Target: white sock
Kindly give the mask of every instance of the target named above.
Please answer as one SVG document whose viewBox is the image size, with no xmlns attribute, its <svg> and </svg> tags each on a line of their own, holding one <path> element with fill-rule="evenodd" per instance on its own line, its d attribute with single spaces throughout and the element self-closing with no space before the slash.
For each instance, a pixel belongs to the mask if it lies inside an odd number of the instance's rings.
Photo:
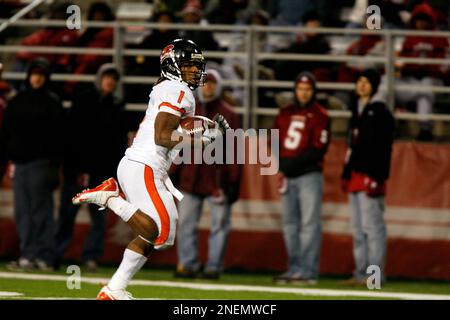
<svg viewBox="0 0 450 320">
<path fill-rule="evenodd" d="M 136 206 L 123 199 L 123 198 L 119 196 L 117 197 L 112 197 L 108 199 L 107 204 L 108 208 L 109 208 L 121 218 L 126 222 L 131 218 L 131 217 L 138 209 Z"/>
<path fill-rule="evenodd" d="M 132 278 L 143 266 L 148 258 L 129 249 L 125 249 L 122 261 L 119 267 L 111 279 L 108 284 L 109 289 L 114 290 L 124 290 Z"/>
</svg>

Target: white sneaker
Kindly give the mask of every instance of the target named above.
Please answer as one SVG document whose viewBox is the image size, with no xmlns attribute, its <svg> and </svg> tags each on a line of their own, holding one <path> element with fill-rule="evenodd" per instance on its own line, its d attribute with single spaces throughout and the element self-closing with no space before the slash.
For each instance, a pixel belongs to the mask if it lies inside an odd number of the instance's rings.
<svg viewBox="0 0 450 320">
<path fill-rule="evenodd" d="M 7 264 L 6 266 L 7 270 L 12 271 L 25 271 L 34 270 L 36 269 L 36 265 L 35 262 L 26 258 L 20 257 L 17 261 L 13 261 Z"/>
<path fill-rule="evenodd" d="M 135 300 L 129 292 L 125 290 L 110 290 L 108 286 L 104 286 L 101 290 L 97 296 L 96 300 Z"/>
<path fill-rule="evenodd" d="M 55 271 L 53 267 L 49 263 L 44 260 L 40 259 L 36 259 L 35 262 L 36 268 L 41 271 L 50 272 Z"/>
<path fill-rule="evenodd" d="M 99 205 L 101 207 L 106 207 L 106 204 L 109 198 L 119 196 L 119 188 L 118 184 L 114 178 L 110 178 L 95 188 L 91 189 L 87 189 L 82 192 L 78 194 L 72 199 L 72 203 L 75 205 L 86 203 L 91 203 Z"/>
</svg>

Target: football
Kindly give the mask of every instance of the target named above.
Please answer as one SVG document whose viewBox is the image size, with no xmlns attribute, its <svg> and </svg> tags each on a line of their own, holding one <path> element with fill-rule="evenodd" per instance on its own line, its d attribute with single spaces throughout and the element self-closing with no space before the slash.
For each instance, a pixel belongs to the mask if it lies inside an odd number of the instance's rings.
<svg viewBox="0 0 450 320">
<path fill-rule="evenodd" d="M 202 135 L 206 129 L 215 127 L 215 122 L 210 119 L 206 117 L 200 116 L 194 116 L 192 117 L 188 117 L 181 120 L 179 126 L 178 131 L 192 136 L 197 135 Z"/>
</svg>

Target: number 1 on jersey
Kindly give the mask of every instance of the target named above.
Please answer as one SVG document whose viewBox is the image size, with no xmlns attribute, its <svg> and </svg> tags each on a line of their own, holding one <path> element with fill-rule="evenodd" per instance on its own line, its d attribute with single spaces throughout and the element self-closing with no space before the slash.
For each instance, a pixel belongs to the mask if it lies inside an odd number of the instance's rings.
<svg viewBox="0 0 450 320">
<path fill-rule="evenodd" d="M 179 104 L 180 104 L 185 94 L 185 92 L 181 90 L 180 93 L 180 94 L 177 101 L 178 103 Z"/>
</svg>

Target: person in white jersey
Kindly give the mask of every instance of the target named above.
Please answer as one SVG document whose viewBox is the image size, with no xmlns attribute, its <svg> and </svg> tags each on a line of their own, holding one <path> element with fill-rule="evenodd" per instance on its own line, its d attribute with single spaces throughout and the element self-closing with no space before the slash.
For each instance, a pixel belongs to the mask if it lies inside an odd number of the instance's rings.
<svg viewBox="0 0 450 320">
<path fill-rule="evenodd" d="M 125 250 L 121 264 L 107 285 L 103 287 L 96 298 L 100 300 L 125 300 L 132 299 L 132 295 L 126 291 L 127 285 L 136 272 L 142 268 L 153 249 L 161 250 L 173 246 L 178 215 L 174 197 L 181 201 L 182 195 L 175 188 L 168 177 L 167 173 L 172 161 L 178 153 L 180 144 L 199 145 L 208 145 L 230 128 L 223 115 L 216 115 L 213 120 L 216 121 L 216 127 L 205 131 L 200 138 L 190 136 L 177 131 L 181 120 L 195 115 L 195 100 L 192 92 L 205 81 L 205 60 L 201 51 L 193 41 L 184 39 L 176 39 L 162 50 L 160 58 L 161 76 L 153 87 L 145 117 L 130 148 L 126 150 L 125 155 L 119 164 L 117 172 L 118 182 L 112 177 L 96 188 L 87 189 L 73 198 L 73 204 L 94 203 L 104 208 L 108 208 L 129 224 L 139 236 L 131 241 Z"/>
</svg>

